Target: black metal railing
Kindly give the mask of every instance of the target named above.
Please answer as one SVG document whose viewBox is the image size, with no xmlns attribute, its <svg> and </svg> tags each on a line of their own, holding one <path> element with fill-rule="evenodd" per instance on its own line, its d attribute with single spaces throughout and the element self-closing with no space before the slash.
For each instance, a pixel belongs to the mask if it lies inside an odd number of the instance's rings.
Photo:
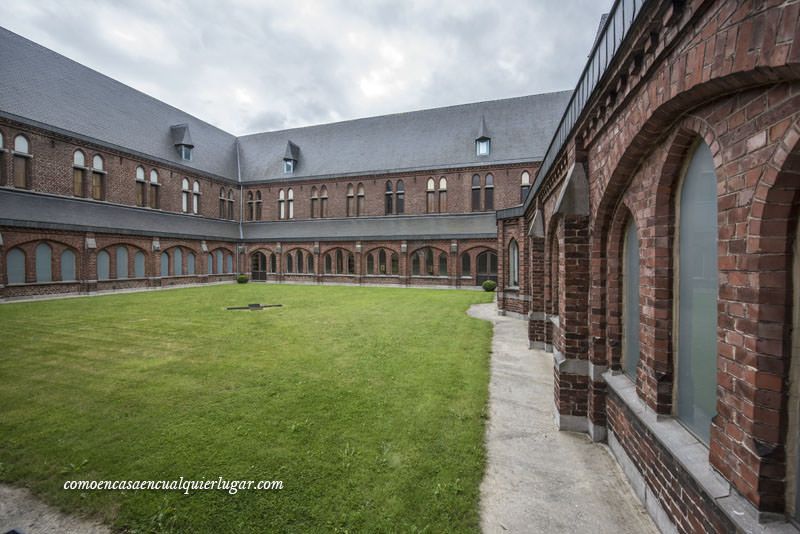
<svg viewBox="0 0 800 534">
<path fill-rule="evenodd" d="M 533 186 L 525 199 L 524 206 L 528 205 L 552 167 L 571 134 L 586 105 L 626 36 L 644 7 L 651 0 L 616 0 L 613 5 L 594 44 L 586 64 L 545 155 Z"/>
</svg>

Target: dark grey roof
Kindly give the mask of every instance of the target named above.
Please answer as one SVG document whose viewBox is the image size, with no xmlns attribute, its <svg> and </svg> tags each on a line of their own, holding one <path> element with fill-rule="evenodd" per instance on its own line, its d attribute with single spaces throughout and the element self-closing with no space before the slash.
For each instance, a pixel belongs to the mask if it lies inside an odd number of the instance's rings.
<svg viewBox="0 0 800 534">
<path fill-rule="evenodd" d="M 336 219 L 319 219 L 250 223 L 243 223 L 244 240 L 249 241 L 339 241 L 398 239 L 416 240 L 427 239 L 443 239 L 496 238 L 496 229 L 495 214 L 490 212 L 477 214 L 447 215 L 367 217 Z"/>
<path fill-rule="evenodd" d="M 239 138 L 242 181 L 285 180 L 282 163 L 289 139 L 302 149 L 302 161 L 291 179 L 417 170 L 541 160 L 570 96 L 570 92 L 557 92 L 382 116 L 245 136 Z M 476 157 L 475 144 L 484 120 L 492 136 L 491 154 L 486 157 Z"/>
<path fill-rule="evenodd" d="M 238 223 L 146 209 L 123 206 L 101 202 L 0 188 L 0 225 L 45 229 L 57 229 L 167 237 L 220 239 L 238 241 L 240 236 Z"/>
<path fill-rule="evenodd" d="M 7 30 L 0 27 L 0 113 L 31 120 L 108 144 L 145 154 L 158 159 L 192 168 L 211 174 L 237 180 L 237 167 L 235 137 L 180 110 L 138 91 Z M 191 162 L 180 159 L 173 143 L 171 125 L 185 124 L 190 127 L 195 146 Z"/>
</svg>

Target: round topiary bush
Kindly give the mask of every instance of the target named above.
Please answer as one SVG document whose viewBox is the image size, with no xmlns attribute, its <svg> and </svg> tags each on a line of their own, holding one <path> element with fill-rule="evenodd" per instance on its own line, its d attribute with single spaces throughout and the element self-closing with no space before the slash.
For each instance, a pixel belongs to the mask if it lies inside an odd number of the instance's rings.
<svg viewBox="0 0 800 534">
<path fill-rule="evenodd" d="M 237 282 L 240 284 L 244 284 L 248 282 L 250 280 L 249 279 L 246 275 L 242 274 L 239 274 L 237 278 Z"/>
<path fill-rule="evenodd" d="M 482 283 L 482 285 L 483 289 L 488 292 L 491 292 L 495 290 L 497 286 L 497 283 L 491 280 L 487 280 Z"/>
</svg>

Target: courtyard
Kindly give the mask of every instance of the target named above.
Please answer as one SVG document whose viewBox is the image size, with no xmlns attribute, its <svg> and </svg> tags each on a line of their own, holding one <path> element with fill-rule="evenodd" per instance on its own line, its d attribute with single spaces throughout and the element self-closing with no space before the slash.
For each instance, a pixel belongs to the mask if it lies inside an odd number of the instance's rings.
<svg viewBox="0 0 800 534">
<path fill-rule="evenodd" d="M 472 291 L 247 284 L 203 287 L 0 305 L 4 347 L 0 354 L 0 481 L 13 486 L 30 488 L 35 496 L 68 513 L 95 518 L 117 529 L 136 531 L 341 531 L 467 532 L 479 530 L 479 488 L 484 469 L 491 324 L 464 313 L 473 304 L 491 302 L 491 294 Z M 203 491 L 64 491 L 68 480 L 169 480 L 182 478 L 189 480 L 282 480 L 282 490 Z M 258 302 L 283 306 L 255 311 L 229 311 L 225 308 Z"/>
</svg>

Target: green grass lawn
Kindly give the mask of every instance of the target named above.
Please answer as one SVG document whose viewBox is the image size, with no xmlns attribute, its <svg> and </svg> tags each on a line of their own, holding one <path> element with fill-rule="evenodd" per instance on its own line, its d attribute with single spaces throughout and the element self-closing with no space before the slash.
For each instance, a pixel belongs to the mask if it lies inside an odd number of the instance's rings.
<svg viewBox="0 0 800 534">
<path fill-rule="evenodd" d="M 483 292 L 244 284 L 1 305 L 0 396 L 0 481 L 31 488 L 38 496 L 64 510 L 96 516 L 118 529 L 139 532 L 329 531 L 334 532 L 463 532 L 479 530 L 478 498 L 484 463 L 484 419 L 487 396 L 491 324 L 466 316 L 468 305 L 492 300 Z M 187 494 L 177 491 L 69 491 L 62 489 L 66 480 L 178 479 L 283 480 L 283 491 L 204 491 Z M 225 311 L 225 306 L 281 302 L 284 307 L 256 312 Z"/>
</svg>

